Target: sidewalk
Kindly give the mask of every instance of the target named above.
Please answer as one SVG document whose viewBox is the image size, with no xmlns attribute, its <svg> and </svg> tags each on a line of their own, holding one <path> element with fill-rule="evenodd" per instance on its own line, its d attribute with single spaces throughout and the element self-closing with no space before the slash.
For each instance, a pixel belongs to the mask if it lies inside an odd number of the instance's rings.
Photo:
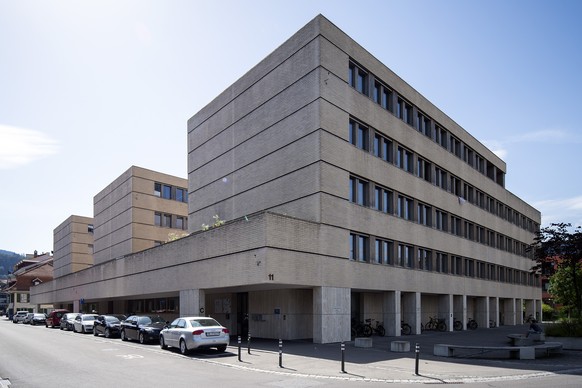
<svg viewBox="0 0 582 388">
<path fill-rule="evenodd" d="M 449 383 L 472 382 L 534 378 L 559 373 L 582 373 L 582 352 L 568 351 L 548 357 L 533 360 L 458 358 L 449 358 L 433 356 L 433 344 L 454 344 L 496 346 L 508 346 L 506 334 L 526 333 L 528 326 L 522 325 L 460 332 L 426 332 L 421 335 L 415 335 L 399 337 L 383 337 L 373 336 L 373 348 L 356 348 L 353 341 L 345 344 L 345 361 L 343 374 L 341 360 L 342 354 L 340 344 L 316 344 L 306 341 L 283 341 L 281 362 L 283 367 L 279 366 L 279 349 L 277 340 L 251 339 L 251 354 L 248 354 L 246 338 L 241 345 L 241 361 L 238 360 L 238 349 L 236 340 L 232 341 L 226 354 L 218 356 L 214 353 L 193 353 L 193 357 L 207 362 L 266 373 L 285 374 L 308 377 L 331 379 L 409 383 L 443 382 Z M 411 351 L 406 353 L 390 352 L 390 342 L 395 340 L 410 341 Z M 415 374 L 415 343 L 420 345 L 418 375 Z"/>
</svg>

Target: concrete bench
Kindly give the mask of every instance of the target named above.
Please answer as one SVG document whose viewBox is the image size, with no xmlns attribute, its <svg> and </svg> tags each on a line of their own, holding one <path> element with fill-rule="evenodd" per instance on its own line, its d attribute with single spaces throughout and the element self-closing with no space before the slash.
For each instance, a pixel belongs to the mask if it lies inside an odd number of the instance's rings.
<svg viewBox="0 0 582 388">
<path fill-rule="evenodd" d="M 451 357 L 467 355 L 466 351 L 474 351 L 478 353 L 468 354 L 471 356 L 478 354 L 485 354 L 491 352 L 507 352 L 510 358 L 515 358 L 525 360 L 535 359 L 535 347 L 531 346 L 511 347 L 474 346 L 458 345 L 436 344 L 434 345 L 433 354 L 436 356 Z"/>
<path fill-rule="evenodd" d="M 510 334 L 506 336 L 508 337 L 512 346 L 530 346 L 534 345 L 534 339 L 524 335 L 518 334 Z"/>
<path fill-rule="evenodd" d="M 372 338 L 368 337 L 359 337 L 355 338 L 355 347 L 364 348 L 371 348 L 373 345 Z"/>
<path fill-rule="evenodd" d="M 392 352 L 410 352 L 410 342 L 408 341 L 391 341 L 391 348 L 390 348 Z"/>
</svg>

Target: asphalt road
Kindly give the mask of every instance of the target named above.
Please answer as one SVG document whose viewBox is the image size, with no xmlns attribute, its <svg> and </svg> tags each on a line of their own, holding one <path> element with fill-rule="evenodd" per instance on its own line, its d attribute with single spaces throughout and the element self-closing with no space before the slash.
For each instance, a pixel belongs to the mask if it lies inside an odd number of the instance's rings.
<svg viewBox="0 0 582 388">
<path fill-rule="evenodd" d="M 109 386 L 216 387 L 355 387 L 406 386 L 424 384 L 442 384 L 450 382 L 478 387 L 582 387 L 582 353 L 572 352 L 559 356 L 537 360 L 468 360 L 441 358 L 424 354 L 420 364 L 421 375 L 414 375 L 414 352 L 407 354 L 392 353 L 385 350 L 392 338 L 374 338 L 375 349 L 356 349 L 348 343 L 347 373 L 340 373 L 337 344 L 319 345 L 299 341 L 285 344 L 284 368 L 279 367 L 275 341 L 256 341 L 251 356 L 243 351 L 242 362 L 238 360 L 236 347 L 230 346 L 226 353 L 220 354 L 215 351 L 198 352 L 183 356 L 176 351 L 161 350 L 158 344 L 147 345 L 47 328 L 13 323 L 0 316 L 0 388 L 4 388 L 10 382 L 9 388 L 56 386 L 61 387 Z M 499 329 L 485 330 L 468 333 L 433 333 L 405 338 L 415 342 L 421 342 L 424 349 L 430 349 L 430 343 L 474 340 L 485 341 L 493 337 L 506 337 Z"/>
</svg>

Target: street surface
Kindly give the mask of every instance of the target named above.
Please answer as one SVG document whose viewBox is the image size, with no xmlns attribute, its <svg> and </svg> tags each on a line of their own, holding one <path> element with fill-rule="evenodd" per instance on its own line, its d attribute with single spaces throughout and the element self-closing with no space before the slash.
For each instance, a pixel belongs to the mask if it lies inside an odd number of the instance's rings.
<svg viewBox="0 0 582 388">
<path fill-rule="evenodd" d="M 433 343 L 457 341 L 485 341 L 495 336 L 499 337 L 516 328 L 479 329 L 475 332 L 431 333 L 400 338 L 420 342 L 425 350 L 419 363 L 419 375 L 415 375 L 415 352 L 399 354 L 387 351 L 387 345 L 396 338 L 373 336 L 374 348 L 364 349 L 347 344 L 345 370 L 341 372 L 339 344 L 320 345 L 302 341 L 286 342 L 280 368 L 277 342 L 272 340 L 255 340 L 250 355 L 244 345 L 239 362 L 237 346 L 230 346 L 226 353 L 220 354 L 213 350 L 198 352 L 183 356 L 177 350 L 161 350 L 158 344 L 141 345 L 135 342 L 129 342 L 35 326 L 15 324 L 0 316 L 0 387 L 18 388 L 56 386 L 60 387 L 115 386 L 218 387 L 353 387 L 406 386 L 422 384 L 465 384 L 474 387 L 582 387 L 582 352 L 565 352 L 561 355 L 535 360 L 502 360 L 452 359 L 432 356 L 428 350 Z"/>
</svg>

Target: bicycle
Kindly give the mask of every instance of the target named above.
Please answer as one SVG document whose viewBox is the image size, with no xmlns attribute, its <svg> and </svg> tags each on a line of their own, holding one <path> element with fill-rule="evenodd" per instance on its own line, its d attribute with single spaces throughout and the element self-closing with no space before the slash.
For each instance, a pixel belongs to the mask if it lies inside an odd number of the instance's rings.
<svg viewBox="0 0 582 388">
<path fill-rule="evenodd" d="M 471 330 L 474 330 L 478 328 L 478 324 L 477 323 L 474 319 L 470 318 L 469 317 L 467 324 L 467 328 Z"/>
<path fill-rule="evenodd" d="M 385 334 L 385 329 L 382 324 L 378 321 L 376 321 L 376 325 L 372 327 L 372 321 L 374 321 L 375 320 L 370 318 L 365 320 L 366 323 L 365 326 L 368 326 L 371 330 L 372 333 L 370 335 L 375 333 L 383 337 Z"/>
<path fill-rule="evenodd" d="M 372 329 L 371 325 L 368 325 L 358 321 L 354 319 L 352 319 L 352 323 L 351 332 L 352 337 L 370 337 L 372 334 L 373 329 Z"/>
<path fill-rule="evenodd" d="M 493 328 L 497 327 L 496 322 L 493 320 L 489 320 L 489 328 Z"/>
<path fill-rule="evenodd" d="M 410 335 L 412 331 L 411 326 L 403 321 L 401 321 L 401 334 L 404 335 Z"/>
<path fill-rule="evenodd" d="M 463 325 L 461 321 L 456 319 L 455 318 L 453 325 L 453 329 L 456 331 L 461 331 L 463 329 Z"/>
<path fill-rule="evenodd" d="M 424 326 L 424 330 L 431 330 L 446 331 L 447 327 L 444 319 L 440 319 L 433 317 L 429 317 L 429 322 Z M 422 330 L 422 324 L 421 326 L 421 332 Z"/>
</svg>

